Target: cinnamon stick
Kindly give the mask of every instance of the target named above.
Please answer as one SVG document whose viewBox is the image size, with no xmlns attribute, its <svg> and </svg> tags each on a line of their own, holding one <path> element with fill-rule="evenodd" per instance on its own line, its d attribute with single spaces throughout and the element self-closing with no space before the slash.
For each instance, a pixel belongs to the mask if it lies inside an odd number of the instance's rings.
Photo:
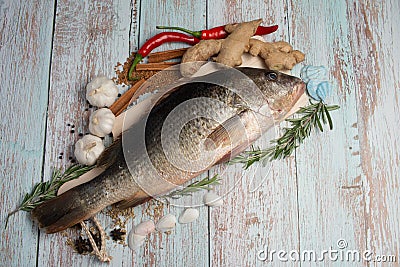
<svg viewBox="0 0 400 267">
<path fill-rule="evenodd" d="M 180 49 L 168 50 L 166 51 L 151 53 L 148 55 L 148 62 L 151 63 L 156 63 L 161 62 L 172 59 L 180 57 L 182 57 L 185 52 L 186 52 L 188 48 L 182 48 Z"/>
<path fill-rule="evenodd" d="M 142 79 L 137 82 L 128 90 L 118 99 L 110 106 L 110 110 L 114 113 L 115 116 L 117 116 L 123 112 L 128 106 L 130 102 L 132 97 L 134 94 L 145 81 L 145 79 Z"/>
<path fill-rule="evenodd" d="M 158 63 L 150 63 L 140 64 L 136 65 L 136 71 L 156 71 L 163 70 L 174 65 L 179 64 L 179 62 L 162 62 Z"/>
</svg>

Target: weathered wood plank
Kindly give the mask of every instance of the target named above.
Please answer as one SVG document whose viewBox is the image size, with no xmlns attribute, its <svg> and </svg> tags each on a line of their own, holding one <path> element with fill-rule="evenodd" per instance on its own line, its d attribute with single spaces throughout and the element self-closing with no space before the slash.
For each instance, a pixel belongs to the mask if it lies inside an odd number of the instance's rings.
<svg viewBox="0 0 400 267">
<path fill-rule="evenodd" d="M 48 97 L 49 67 L 53 21 L 54 5 L 53 1 L 42 2 L 30 1 L 0 1 L 0 59 L 0 94 L 2 101 L 0 108 L 0 113 L 2 117 L 0 121 L 0 197 L 1 201 L 0 214 L 2 231 L 0 241 L 0 252 L 3 266 L 30 266 L 36 262 L 36 254 L 38 239 L 38 232 L 25 212 L 20 212 L 11 217 L 8 228 L 4 230 L 4 225 L 7 213 L 14 209 L 22 201 L 23 193 L 30 191 L 33 185 L 41 180 L 44 145 L 46 112 Z"/>
<path fill-rule="evenodd" d="M 291 42 L 294 46 L 305 50 L 306 56 L 305 64 L 314 65 L 323 65 L 328 68 L 329 76 L 335 87 L 334 96 L 326 102 L 341 105 L 341 110 L 332 112 L 332 116 L 334 123 L 334 130 L 323 133 L 316 133 L 299 148 L 296 154 L 298 181 L 298 194 L 300 239 L 299 244 L 300 250 L 315 250 L 317 257 L 321 257 L 321 251 L 331 248 L 340 250 L 337 243 L 342 239 L 347 243 L 347 247 L 342 251 L 353 250 L 364 251 L 366 241 L 364 219 L 364 210 L 365 206 L 361 176 L 358 136 L 358 128 L 353 126 L 357 121 L 356 91 L 353 77 L 357 75 L 351 61 L 352 54 L 357 52 L 351 49 L 348 43 L 349 33 L 352 23 L 346 14 L 346 1 L 323 1 L 318 4 L 302 1 L 291 1 L 289 8 L 290 16 Z M 324 266 L 343 266 L 343 261 L 331 261 L 325 255 Z M 315 266 L 320 264 L 306 261 L 305 265 Z M 350 266 L 360 266 L 361 263 L 350 262 Z"/>
<path fill-rule="evenodd" d="M 221 174 L 223 181 L 221 186 L 217 187 L 218 194 L 224 194 L 224 206 L 217 208 L 212 208 L 210 212 L 210 249 L 211 257 L 210 265 L 215 266 L 263 266 L 268 263 L 257 259 L 257 251 L 273 249 L 277 250 L 284 249 L 288 251 L 298 247 L 298 221 L 296 191 L 297 186 L 295 162 L 293 157 L 287 160 L 274 162 L 263 167 L 260 163 L 245 171 L 239 166 L 231 166 L 224 170 L 223 166 L 212 171 Z M 286 13 L 287 7 L 285 3 L 257 1 L 245 2 L 220 1 L 222 2 L 209 1 L 208 10 L 208 27 L 212 27 L 229 23 L 245 21 L 259 18 L 263 18 L 265 25 L 278 24 L 280 28 L 275 34 L 265 36 L 267 41 L 280 40 L 288 40 Z M 269 146 L 269 141 L 276 136 L 273 130 L 258 141 L 256 145 L 265 148 Z M 291 264 L 297 266 L 296 262 Z"/>
<path fill-rule="evenodd" d="M 149 240 L 144 247 L 138 249 L 135 259 L 135 263 L 139 266 L 208 266 L 208 209 L 201 206 L 199 219 L 193 223 L 188 225 L 178 225 L 171 235 L 158 233 L 151 235 Z M 162 31 L 155 28 L 158 25 L 175 25 L 195 29 L 204 29 L 206 24 L 205 16 L 206 12 L 206 1 L 165 1 L 158 0 L 154 1 L 141 1 L 139 42 L 141 46 L 147 39 Z M 135 223 L 148 219 L 153 219 L 158 220 L 160 216 L 148 215 L 146 210 L 152 210 L 148 203 L 135 208 Z M 162 210 L 162 214 L 173 213 L 178 217 L 183 210 L 183 207 L 165 206 Z M 173 43 L 175 44 L 165 44 L 153 51 L 160 51 L 188 46 L 185 44 Z"/>
<path fill-rule="evenodd" d="M 131 22 L 131 3 L 127 0 L 113 1 L 109 0 L 97 1 L 85 1 L 73 2 L 65 0 L 57 2 L 57 6 L 52 56 L 50 90 L 48 111 L 47 134 L 44 174 L 44 180 L 49 178 L 54 167 L 63 167 L 71 164 L 70 159 L 73 155 L 74 142 L 79 138 L 79 134 L 88 132 L 88 117 L 95 108 L 89 108 L 85 98 L 85 86 L 95 75 L 104 74 L 110 77 L 114 76 L 114 66 L 118 61 L 123 62 L 129 53 L 129 34 Z M 66 238 L 59 234 L 49 235 L 41 233 L 40 237 L 39 256 L 38 262 L 39 266 L 78 266 L 99 265 L 98 261 L 93 257 L 79 255 L 65 244 Z M 109 251 L 114 257 L 113 262 L 114 266 L 122 266 L 123 262 L 131 262 L 132 258 L 128 248 L 123 250 L 120 246 L 113 248 L 111 240 L 108 244 Z M 110 219 L 106 220 L 104 216 L 99 216 L 103 226 L 109 225 Z"/>
<path fill-rule="evenodd" d="M 400 8 L 398 0 L 372 2 L 348 2 L 347 12 L 351 20 L 350 44 L 354 49 L 352 60 L 356 72 L 355 81 L 357 88 L 359 120 L 358 121 L 359 135 L 365 197 L 367 248 L 377 255 L 395 255 L 399 265 L 400 245 L 399 219 L 400 215 L 399 178 L 400 139 L 397 133 L 400 126 L 400 120 L 398 115 L 400 110 L 399 95 L 400 74 L 399 45 L 400 34 L 397 28 L 397 20 Z M 374 262 L 370 264 L 376 266 L 385 266 L 389 263 Z"/>
</svg>

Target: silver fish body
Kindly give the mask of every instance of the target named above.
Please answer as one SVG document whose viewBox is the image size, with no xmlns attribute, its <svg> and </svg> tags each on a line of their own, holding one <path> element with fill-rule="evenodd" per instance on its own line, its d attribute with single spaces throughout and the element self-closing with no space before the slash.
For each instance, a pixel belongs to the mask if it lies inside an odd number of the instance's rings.
<svg viewBox="0 0 400 267">
<path fill-rule="evenodd" d="M 161 96 L 149 113 L 127 130 L 123 134 L 109 149 L 104 152 L 98 164 L 107 166 L 106 171 L 91 181 L 76 187 L 40 205 L 32 211 L 32 215 L 48 233 L 58 232 L 89 218 L 109 205 L 117 203 L 122 208 L 138 205 L 155 196 L 160 196 L 206 171 L 214 165 L 225 161 L 243 151 L 289 111 L 304 91 L 305 85 L 300 79 L 281 73 L 262 69 L 238 68 L 231 71 L 221 70 L 176 87 Z"/>
</svg>

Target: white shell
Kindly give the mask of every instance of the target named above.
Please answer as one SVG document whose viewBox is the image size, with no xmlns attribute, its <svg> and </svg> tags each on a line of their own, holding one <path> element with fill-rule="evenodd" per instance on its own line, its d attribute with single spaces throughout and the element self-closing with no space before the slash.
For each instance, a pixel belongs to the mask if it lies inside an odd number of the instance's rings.
<svg viewBox="0 0 400 267">
<path fill-rule="evenodd" d="M 183 224 L 190 223 L 196 220 L 199 216 L 199 210 L 197 209 L 191 208 L 187 208 L 189 209 L 185 209 L 181 215 L 180 214 L 179 220 L 178 220 L 180 224 Z"/>
<path fill-rule="evenodd" d="M 144 244 L 144 243 L 146 236 L 139 235 L 135 234 L 133 230 L 131 230 L 128 237 L 128 245 L 130 249 L 135 250 Z"/>
<path fill-rule="evenodd" d="M 213 207 L 221 206 L 223 203 L 223 202 L 222 198 L 215 193 L 213 192 L 209 192 L 204 195 L 203 200 L 204 204 L 208 206 Z"/>
<path fill-rule="evenodd" d="M 134 234 L 145 236 L 155 231 L 155 225 L 153 221 L 152 220 L 148 220 L 141 223 L 134 227 Z"/>
<path fill-rule="evenodd" d="M 88 166 L 95 164 L 98 158 L 105 148 L 102 141 L 99 137 L 92 135 L 88 134 L 90 135 L 86 135 L 82 138 L 76 142 L 75 147 L 74 154 L 76 158 L 79 163 L 85 165 L 90 165 Z"/>
<path fill-rule="evenodd" d="M 164 216 L 157 222 L 156 227 L 156 229 L 161 232 L 165 232 L 170 231 L 174 229 L 176 225 L 176 220 L 177 222 L 175 215 L 171 214 L 168 214 Z"/>
<path fill-rule="evenodd" d="M 118 95 L 118 89 L 112 80 L 104 76 L 99 76 L 94 78 L 91 82 L 87 84 L 86 89 L 86 97 L 90 104 L 97 107 L 103 107 L 112 105 Z"/>
<path fill-rule="evenodd" d="M 112 132 L 115 120 L 115 116 L 110 109 L 106 108 L 102 108 L 98 110 L 97 110 L 90 116 L 89 123 L 89 131 L 93 134 L 100 137 L 103 137 Z"/>
</svg>

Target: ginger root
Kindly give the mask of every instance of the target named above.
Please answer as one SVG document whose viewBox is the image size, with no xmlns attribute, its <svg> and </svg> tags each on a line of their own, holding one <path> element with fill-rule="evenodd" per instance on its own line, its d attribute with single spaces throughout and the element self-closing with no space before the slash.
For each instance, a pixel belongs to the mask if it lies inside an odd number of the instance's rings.
<svg viewBox="0 0 400 267">
<path fill-rule="evenodd" d="M 194 62 L 190 64 L 181 64 L 180 69 L 182 75 L 186 77 L 194 74 L 211 56 L 216 55 L 220 51 L 223 40 L 215 40 L 212 39 L 208 40 L 203 40 L 186 51 L 182 58 L 182 63 Z"/>
<path fill-rule="evenodd" d="M 288 43 L 283 41 L 271 43 L 261 41 L 254 39 L 250 39 L 250 46 L 249 53 L 254 56 L 259 56 L 263 58 L 268 68 L 272 70 L 290 70 L 298 63 L 304 61 L 305 55 L 301 52 L 297 50 L 293 50 L 292 46 Z"/>
<path fill-rule="evenodd" d="M 254 35 L 258 27 L 261 23 L 263 19 L 259 19 L 248 22 L 240 23 L 239 25 L 235 26 L 233 30 L 224 41 L 222 44 L 220 52 L 215 59 L 216 62 L 232 67 L 236 66 L 241 65 L 242 61 L 241 57 L 243 53 L 248 51 L 250 38 Z"/>
<path fill-rule="evenodd" d="M 181 74 L 184 76 L 189 76 L 195 73 L 204 63 L 198 61 L 206 61 L 212 56 L 218 54 L 214 59 L 217 62 L 232 67 L 238 66 L 242 64 L 242 56 L 244 52 L 248 52 L 254 56 L 259 56 L 263 58 L 268 68 L 272 70 L 290 70 L 298 63 L 304 61 L 305 55 L 301 52 L 297 50 L 293 50 L 293 48 L 289 43 L 282 41 L 270 43 L 251 38 L 255 33 L 262 20 L 258 19 L 253 21 L 237 24 L 229 24 L 224 27 L 229 34 L 226 39 L 220 40 L 203 40 L 187 50 L 182 59 L 182 63 L 197 62 L 192 64 L 181 64 Z"/>
</svg>

